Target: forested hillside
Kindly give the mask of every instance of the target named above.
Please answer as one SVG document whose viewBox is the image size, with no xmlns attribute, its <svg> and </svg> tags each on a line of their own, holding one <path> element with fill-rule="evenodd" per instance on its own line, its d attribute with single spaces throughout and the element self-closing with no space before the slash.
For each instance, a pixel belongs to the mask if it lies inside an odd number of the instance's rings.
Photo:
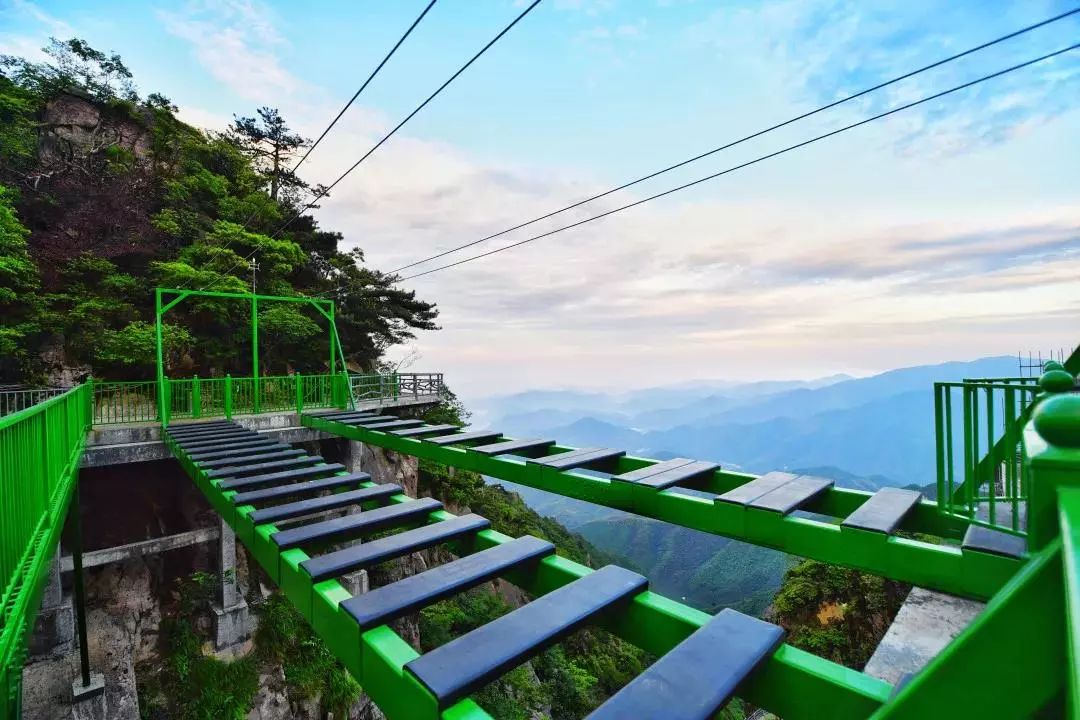
<svg viewBox="0 0 1080 720">
<path fill-rule="evenodd" d="M 37 64 L 18 57 L 0 56 L 0 381 L 71 381 L 87 375 L 132 379 L 151 376 L 153 364 L 153 287 L 244 291 L 253 287 L 249 259 L 259 263 L 254 286 L 261 294 L 322 296 L 336 299 L 338 328 L 349 362 L 363 370 L 379 366 L 384 349 L 424 329 L 435 329 L 436 306 L 394 287 L 392 278 L 365 265 L 359 239 L 322 227 L 308 215 L 296 217 L 309 199 L 309 183 L 290 170 L 308 144 L 273 108 L 238 108 L 233 126 L 204 132 L 177 120 L 177 108 L 161 93 L 140 94 L 122 58 L 73 39 L 44 48 L 51 61 Z M 250 369 L 248 305 L 234 301 L 201 299 L 184 302 L 169 314 L 166 335 L 168 371 L 174 376 L 244 374 Z M 266 372 L 323 372 L 328 354 L 324 321 L 313 312 L 278 303 L 260 310 L 259 325 L 265 338 L 260 361 Z"/>
</svg>

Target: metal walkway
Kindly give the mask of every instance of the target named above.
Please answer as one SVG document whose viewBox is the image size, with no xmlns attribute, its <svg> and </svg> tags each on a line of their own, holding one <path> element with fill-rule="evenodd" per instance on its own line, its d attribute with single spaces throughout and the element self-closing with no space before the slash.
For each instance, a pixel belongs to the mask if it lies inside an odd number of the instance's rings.
<svg viewBox="0 0 1080 720">
<path fill-rule="evenodd" d="M 389 718 L 482 718 L 488 715 L 467 696 L 586 625 L 600 626 L 660 657 L 653 665 L 593 713 L 594 718 L 710 718 L 736 693 L 787 718 L 868 717 L 889 697 L 890 685 L 784 645 L 781 628 L 731 610 L 713 617 L 650 592 L 645 577 L 612 565 L 595 571 L 557 556 L 551 543 L 529 536 L 515 539 L 492 530 L 488 520 L 474 513 L 456 517 L 431 498 L 410 498 L 396 485 L 376 485 L 366 473 L 349 473 L 342 466 L 279 444 L 228 421 L 170 426 L 166 441 L 182 465 L 255 557 Z M 421 656 L 387 626 L 388 622 L 498 577 L 512 581 L 535 598 L 532 602 Z M 354 597 L 337 580 L 347 574 L 436 545 L 448 547 L 459 559 Z M 343 412 L 334 416 L 383 433 L 410 433 L 424 424 L 365 413 Z"/>
</svg>

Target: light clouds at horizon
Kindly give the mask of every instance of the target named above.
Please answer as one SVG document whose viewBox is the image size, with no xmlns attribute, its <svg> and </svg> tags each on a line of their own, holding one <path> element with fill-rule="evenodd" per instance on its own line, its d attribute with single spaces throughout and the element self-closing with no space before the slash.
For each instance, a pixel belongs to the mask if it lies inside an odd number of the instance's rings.
<svg viewBox="0 0 1080 720">
<path fill-rule="evenodd" d="M 419 370 L 439 370 L 468 394 L 558 386 L 642 386 L 682 377 L 754 379 L 856 373 L 926 362 L 1062 347 L 1080 330 L 1080 51 L 714 181 L 698 188 L 480 261 L 410 282 L 422 298 L 439 302 L 443 330 L 418 337 Z M 324 201 L 317 217 L 383 270 L 480 237 L 1066 9 L 1055 2 L 966 2 L 638 2 L 548 0 Z M 104 4 L 90 12 L 61 3 L 0 0 L 0 52 L 24 52 L 67 30 L 124 56 L 144 91 L 161 90 L 181 106 L 181 117 L 212 128 L 269 103 L 310 136 L 315 136 L 421 8 L 421 3 L 323 4 L 316 13 L 285 3 Z M 519 11 L 511 1 L 467 3 L 442 0 L 305 166 L 306 178 L 325 182 L 335 177 Z M 598 202 L 473 249 L 496 248 L 713 172 L 1075 41 L 1080 20 L 1071 19 Z"/>
</svg>

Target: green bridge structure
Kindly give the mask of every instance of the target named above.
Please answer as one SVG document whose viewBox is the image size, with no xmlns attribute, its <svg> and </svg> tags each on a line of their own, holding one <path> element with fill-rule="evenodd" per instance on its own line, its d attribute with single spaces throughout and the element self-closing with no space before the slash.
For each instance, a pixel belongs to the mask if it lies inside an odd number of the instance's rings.
<svg viewBox="0 0 1080 720">
<path fill-rule="evenodd" d="M 83 684 L 90 688 L 78 519 L 78 472 L 87 434 L 95 425 L 135 421 L 158 422 L 172 455 L 273 581 L 390 720 L 478 720 L 489 716 L 469 695 L 584 626 L 598 626 L 656 656 L 654 663 L 589 716 L 593 718 L 710 718 L 735 696 L 788 720 L 803 718 L 1080 717 L 1080 349 L 1063 363 L 1047 362 L 1040 377 L 973 379 L 934 386 L 938 479 L 935 501 L 912 490 L 886 488 L 873 493 L 838 488 L 828 479 L 774 471 L 757 477 L 691 458 L 653 460 L 612 448 L 573 448 L 547 438 L 517 438 L 357 408 L 357 397 L 373 389 L 381 397 L 406 392 L 398 375 L 357 376 L 347 372 L 329 300 L 220 293 L 206 295 L 252 303 L 254 374 L 246 378 L 169 379 L 162 361 L 160 319 L 172 307 L 199 292 L 158 290 L 158 380 L 141 383 L 84 382 L 0 419 L 0 720 L 20 718 L 22 663 L 52 555 L 69 511 Z M 729 609 L 713 616 L 651 591 L 645 576 L 613 565 L 596 570 L 560 557 L 545 539 L 502 535 L 478 514 L 454 515 L 433 498 L 411 498 L 400 488 L 245 428 L 234 418 L 268 411 L 296 412 L 302 425 L 331 435 L 655 519 L 985 602 L 985 610 L 921 671 L 894 685 L 785 644 L 782 628 Z M 312 303 L 329 322 L 329 372 L 320 375 L 258 376 L 257 306 L 276 301 Z M 532 602 L 422 655 L 391 629 L 389 622 L 499 577 L 527 591 Z M 457 559 L 355 596 L 340 580 L 349 573 L 435 546 L 446 546 Z M 143 398 L 115 411 L 118 393 Z"/>
</svg>

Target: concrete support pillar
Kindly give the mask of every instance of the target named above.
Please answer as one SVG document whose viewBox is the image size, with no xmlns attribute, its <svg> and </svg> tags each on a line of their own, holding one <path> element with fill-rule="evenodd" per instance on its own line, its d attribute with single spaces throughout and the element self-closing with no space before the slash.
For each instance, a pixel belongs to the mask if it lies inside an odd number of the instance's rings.
<svg viewBox="0 0 1080 720">
<path fill-rule="evenodd" d="M 236 575 L 236 543 L 234 531 L 225 521 L 220 519 L 220 535 L 217 554 L 219 585 L 217 602 L 212 605 L 214 615 L 215 649 L 222 650 L 233 646 L 249 638 L 251 630 L 247 603 L 239 592 Z"/>
<path fill-rule="evenodd" d="M 369 578 L 366 570 L 359 570 L 343 576 L 338 579 L 342 586 L 353 596 L 359 595 L 368 592 L 369 588 Z"/>
<path fill-rule="evenodd" d="M 362 442 L 349 440 L 345 440 L 345 450 L 342 464 L 344 464 L 349 472 L 355 473 L 364 471 L 363 465 L 364 445 Z"/>
<path fill-rule="evenodd" d="M 60 547 L 48 565 L 48 580 L 42 596 L 40 609 L 29 645 L 28 653 L 31 660 L 51 656 L 68 655 L 74 650 L 75 621 L 72 600 L 63 596 L 61 581 Z"/>
</svg>

